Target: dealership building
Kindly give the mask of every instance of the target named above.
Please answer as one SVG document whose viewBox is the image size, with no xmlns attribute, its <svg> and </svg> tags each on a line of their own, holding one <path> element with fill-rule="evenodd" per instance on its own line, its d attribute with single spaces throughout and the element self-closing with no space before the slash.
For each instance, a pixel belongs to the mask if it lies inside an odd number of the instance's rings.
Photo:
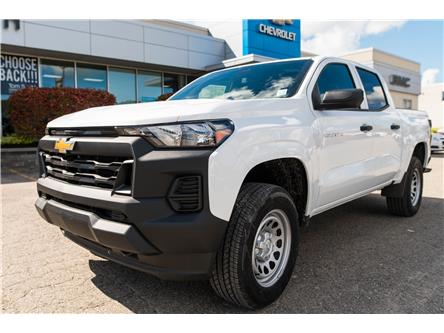
<svg viewBox="0 0 444 333">
<path fill-rule="evenodd" d="M 433 128 L 444 129 L 444 83 L 436 83 L 432 84 L 423 85 L 422 88 L 421 94 L 419 97 L 419 110 L 426 110 L 432 123 Z"/>
<path fill-rule="evenodd" d="M 104 89 L 115 95 L 118 103 L 148 102 L 157 100 L 161 95 L 173 93 L 202 74 L 222 68 L 269 60 L 314 55 L 301 50 L 301 21 L 296 20 L 242 20 L 226 22 L 210 22 L 201 26 L 171 20 L 1 20 L 1 95 L 3 108 L 11 93 L 18 89 L 29 86 L 42 87 L 66 87 Z M 387 81 L 397 107 L 417 109 L 420 92 L 420 63 L 375 49 L 365 49 L 343 55 L 344 58 L 354 60 L 375 68 L 380 71 Z"/>
</svg>

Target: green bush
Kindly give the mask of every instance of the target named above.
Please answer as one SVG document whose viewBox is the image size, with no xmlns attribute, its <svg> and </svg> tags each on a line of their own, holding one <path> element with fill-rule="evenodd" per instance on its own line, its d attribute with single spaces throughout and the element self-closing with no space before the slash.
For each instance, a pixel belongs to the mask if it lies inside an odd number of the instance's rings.
<svg viewBox="0 0 444 333">
<path fill-rule="evenodd" d="M 36 147 L 38 143 L 37 139 L 28 137 L 15 134 L 12 134 L 1 138 L 0 143 L 1 141 L 1 145 L 3 148 L 16 147 Z"/>
</svg>

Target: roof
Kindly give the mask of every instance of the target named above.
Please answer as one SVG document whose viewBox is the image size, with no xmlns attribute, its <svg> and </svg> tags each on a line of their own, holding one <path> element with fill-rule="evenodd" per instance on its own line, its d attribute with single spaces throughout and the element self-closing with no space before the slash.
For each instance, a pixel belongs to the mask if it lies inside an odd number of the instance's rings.
<svg viewBox="0 0 444 333">
<path fill-rule="evenodd" d="M 361 49 L 341 55 L 342 58 L 348 59 L 356 61 L 363 63 L 373 63 L 384 64 L 414 73 L 420 73 L 420 63 L 406 58 L 402 57 L 371 47 L 372 48 Z"/>
<path fill-rule="evenodd" d="M 211 36 L 208 29 L 204 27 L 184 22 L 172 20 L 162 19 L 147 19 L 143 20 L 140 20 L 146 23 L 156 24 L 157 25 L 169 28 L 179 29 L 180 30 L 184 30 L 198 34 L 206 36 Z"/>
<path fill-rule="evenodd" d="M 359 49 L 342 54 L 340 57 L 354 54 L 359 53 L 367 52 L 370 51 L 383 54 L 410 62 L 415 64 L 420 65 L 420 63 L 410 59 L 382 50 L 377 48 L 371 47 L 367 48 L 365 48 Z"/>
</svg>

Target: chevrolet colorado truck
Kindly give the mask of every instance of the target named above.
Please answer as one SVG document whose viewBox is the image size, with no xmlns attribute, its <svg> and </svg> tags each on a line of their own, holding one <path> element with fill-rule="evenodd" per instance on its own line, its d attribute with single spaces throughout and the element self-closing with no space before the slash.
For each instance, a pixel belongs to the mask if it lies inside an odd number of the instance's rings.
<svg viewBox="0 0 444 333">
<path fill-rule="evenodd" d="M 423 187 L 423 175 L 430 157 L 430 126 L 425 112 L 396 109 L 383 78 L 370 67 L 340 59 L 325 56 L 274 61 L 226 69 L 206 74 L 183 88 L 164 102 L 98 107 L 66 115 L 49 122 L 46 135 L 39 142 L 40 177 L 37 182 L 38 198 L 35 205 L 41 216 L 50 223 L 59 227 L 69 239 L 99 256 L 164 279 L 209 279 L 216 293 L 226 300 L 248 308 L 264 307 L 280 297 L 292 274 L 298 252 L 299 230 L 311 217 L 377 190 L 385 197 L 389 212 L 402 217 L 414 216 L 420 207 Z"/>
</svg>

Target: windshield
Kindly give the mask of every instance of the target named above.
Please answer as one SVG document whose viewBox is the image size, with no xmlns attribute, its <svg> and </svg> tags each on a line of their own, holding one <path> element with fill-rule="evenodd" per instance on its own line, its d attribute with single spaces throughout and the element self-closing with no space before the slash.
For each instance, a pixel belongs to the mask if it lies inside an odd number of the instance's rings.
<svg viewBox="0 0 444 333">
<path fill-rule="evenodd" d="M 292 61 L 276 62 L 236 68 L 215 72 L 194 81 L 185 87 L 169 100 L 194 99 L 230 99 L 234 100 L 243 99 L 268 98 L 284 98 L 292 96 L 296 93 L 305 75 L 312 63 L 312 60 L 296 60 Z"/>
</svg>

